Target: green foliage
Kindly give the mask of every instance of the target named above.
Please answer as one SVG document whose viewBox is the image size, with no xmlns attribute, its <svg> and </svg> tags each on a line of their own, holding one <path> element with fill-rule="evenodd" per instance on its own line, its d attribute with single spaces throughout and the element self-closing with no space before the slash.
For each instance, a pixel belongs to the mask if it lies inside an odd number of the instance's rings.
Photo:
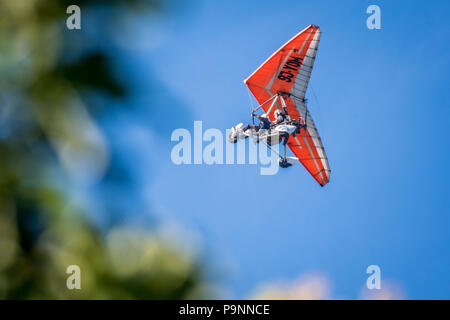
<svg viewBox="0 0 450 320">
<path fill-rule="evenodd" d="M 113 64 L 106 49 L 99 46 L 89 49 L 83 44 L 100 42 L 104 39 L 88 37 L 84 31 L 76 31 L 76 38 L 70 38 L 65 27 L 66 9 L 73 1 L 23 0 L 6 0 L 0 2 L 0 11 L 3 17 L 0 21 L 0 260 L 0 298 L 7 299 L 176 299 L 205 297 L 202 283 L 204 275 L 197 258 L 183 252 L 173 243 L 158 236 L 155 230 L 134 229 L 123 225 L 101 233 L 86 217 L 86 209 L 74 204 L 73 195 L 60 185 L 75 179 L 99 179 L 110 164 L 107 143 L 90 111 L 90 101 L 82 96 L 85 91 L 106 94 L 110 100 L 127 97 L 126 84 L 114 75 Z M 102 20 L 117 19 L 114 10 L 124 10 L 131 14 L 138 14 L 161 8 L 162 4 L 156 1 L 134 0 L 86 0 L 77 2 L 83 12 L 98 7 L 105 7 Z M 81 269 L 81 290 L 68 290 L 66 286 L 66 267 L 77 264 Z"/>
</svg>

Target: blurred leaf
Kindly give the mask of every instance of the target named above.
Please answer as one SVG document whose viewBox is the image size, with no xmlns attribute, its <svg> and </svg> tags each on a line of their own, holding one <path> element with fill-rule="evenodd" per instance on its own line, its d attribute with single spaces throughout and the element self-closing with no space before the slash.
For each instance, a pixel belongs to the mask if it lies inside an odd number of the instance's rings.
<svg viewBox="0 0 450 320">
<path fill-rule="evenodd" d="M 100 230 L 86 217 L 96 210 L 79 204 L 79 195 L 72 190 L 79 176 L 94 178 L 95 182 L 106 172 L 109 183 L 116 184 L 116 194 L 129 187 L 126 183 L 127 175 L 110 166 L 117 163 L 117 159 L 109 159 L 108 145 L 94 116 L 90 113 L 92 100 L 83 96 L 86 91 L 107 96 L 107 101 L 112 102 L 130 95 L 127 79 L 119 78 L 114 69 L 116 61 L 109 52 L 115 48 L 86 49 L 83 45 L 76 46 L 79 54 L 71 55 L 73 47 L 68 42 L 76 39 L 81 43 L 100 43 L 108 32 L 101 32 L 93 36 L 79 31 L 74 39 L 64 32 L 67 6 L 75 3 L 82 7 L 82 11 L 102 7 L 109 10 L 91 11 L 103 20 L 121 19 L 116 13 L 125 10 L 138 14 L 162 8 L 162 1 L 130 0 L 51 1 L 43 0 L 5 0 L 0 3 L 1 18 L 0 23 L 0 132 L 0 299 L 135 299 L 177 299 L 207 297 L 203 282 L 204 272 L 196 256 L 184 253 L 181 249 L 157 236 L 154 229 L 137 229 L 116 224 L 113 230 Z M 82 275 L 82 290 L 69 290 L 66 286 L 66 267 L 76 264 L 80 266 Z M 108 215 L 114 215 L 114 207 Z"/>
<path fill-rule="evenodd" d="M 111 65 L 108 61 L 108 57 L 99 52 L 96 52 L 83 57 L 83 58 L 71 64 L 59 66 L 56 70 L 56 75 L 61 77 L 71 82 L 76 89 L 88 89 L 102 91 L 117 97 L 124 97 L 126 93 L 125 87 L 120 80 L 116 78 L 112 72 Z"/>
</svg>

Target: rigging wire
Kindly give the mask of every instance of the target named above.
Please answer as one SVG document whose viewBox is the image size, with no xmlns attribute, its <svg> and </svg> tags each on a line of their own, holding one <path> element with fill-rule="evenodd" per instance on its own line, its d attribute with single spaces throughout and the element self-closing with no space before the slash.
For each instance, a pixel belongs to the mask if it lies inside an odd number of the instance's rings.
<svg viewBox="0 0 450 320">
<path fill-rule="evenodd" d="M 266 146 L 273 152 L 281 158 L 281 155 L 277 152 L 270 147 L 272 146 L 270 146 L 266 143 L 264 141 L 260 140 L 260 142 L 261 142 Z"/>
<path fill-rule="evenodd" d="M 249 98 L 251 110 L 252 118 L 252 123 L 255 124 L 254 115 L 253 117 L 254 108 L 253 101 L 251 97 L 250 90 L 247 86 L 247 93 Z"/>
<path fill-rule="evenodd" d="M 313 94 L 315 100 L 317 104 L 317 107 L 319 116 L 320 116 L 322 112 L 321 111 L 320 103 L 319 102 L 316 94 L 311 82 L 310 81 L 309 85 L 311 88 L 311 90 Z"/>
</svg>

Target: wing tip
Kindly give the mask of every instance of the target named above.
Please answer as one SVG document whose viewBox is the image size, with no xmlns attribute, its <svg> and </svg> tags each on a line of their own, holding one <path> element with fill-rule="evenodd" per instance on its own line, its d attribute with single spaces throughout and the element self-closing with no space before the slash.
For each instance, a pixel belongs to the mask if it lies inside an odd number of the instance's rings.
<svg viewBox="0 0 450 320">
<path fill-rule="evenodd" d="M 320 33 L 320 27 L 314 24 L 311 24 L 305 28 L 298 33 L 290 39 L 277 50 L 267 59 L 246 79 L 242 82 L 248 86 L 249 84 L 248 80 L 252 78 L 261 68 L 266 62 L 267 62 L 275 55 L 285 46 L 301 34 L 310 28 L 317 28 L 317 29 Z"/>
<path fill-rule="evenodd" d="M 319 182 L 319 184 L 322 188 L 329 183 L 329 180 L 323 182 Z"/>
</svg>

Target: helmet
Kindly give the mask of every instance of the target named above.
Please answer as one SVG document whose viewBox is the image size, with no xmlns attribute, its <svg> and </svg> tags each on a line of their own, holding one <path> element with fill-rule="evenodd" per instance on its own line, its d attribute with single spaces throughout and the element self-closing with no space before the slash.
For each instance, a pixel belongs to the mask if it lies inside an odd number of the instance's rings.
<svg viewBox="0 0 450 320">
<path fill-rule="evenodd" d="M 261 117 L 266 118 L 268 118 L 268 115 L 265 113 L 261 115 Z"/>
</svg>

